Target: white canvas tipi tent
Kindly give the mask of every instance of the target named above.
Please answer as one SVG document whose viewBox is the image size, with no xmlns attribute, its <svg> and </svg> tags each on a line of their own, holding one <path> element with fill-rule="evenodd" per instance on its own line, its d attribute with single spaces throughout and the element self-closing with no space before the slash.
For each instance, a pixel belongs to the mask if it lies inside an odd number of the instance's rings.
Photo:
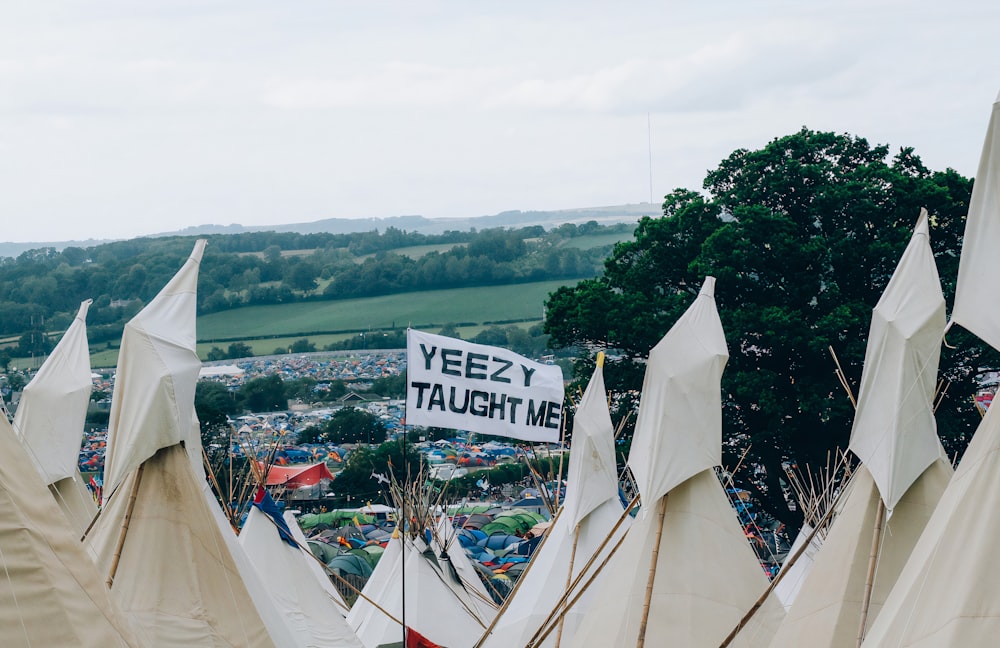
<svg viewBox="0 0 1000 648">
<path fill-rule="evenodd" d="M 972 647 L 993 646 L 1000 635 L 1000 598 L 995 595 L 1000 569 L 994 547 L 1000 527 L 1000 412 L 992 406 L 987 412 L 875 622 L 866 635 L 863 647 L 922 648 L 952 646 Z M 1000 101 L 995 102 L 973 191 L 965 233 L 952 319 L 997 348 L 1000 343 L 1000 310 L 990 295 L 993 289 L 992 267 L 1000 244 Z"/>
<path fill-rule="evenodd" d="M 356 601 L 346 619 L 366 648 L 397 644 L 404 638 L 401 622 L 430 641 L 449 648 L 469 646 L 482 634 L 488 621 L 478 617 L 477 604 L 447 560 L 440 558 L 440 552 L 424 543 L 422 538 L 401 538 L 394 534 L 374 571 L 362 591 L 363 597 Z"/>
<path fill-rule="evenodd" d="M 104 508 L 86 542 L 115 599 L 155 646 L 185 647 L 230 645 L 251 646 L 296 645 L 289 635 L 276 636 L 283 629 L 266 625 L 242 577 L 222 530 L 205 494 L 199 433 L 194 410 L 195 387 L 201 364 L 195 352 L 196 285 L 204 241 L 199 241 L 187 262 L 157 296 L 125 326 L 120 352 L 110 416 Z"/>
<path fill-rule="evenodd" d="M 929 240 L 927 212 L 922 212 L 912 238 L 873 313 L 850 448 L 862 461 L 845 493 L 844 505 L 831 528 L 796 599 L 771 644 L 772 648 L 790 648 L 805 645 L 830 648 L 856 646 L 869 622 L 875 619 L 953 473 L 938 439 L 932 410 L 942 331 L 945 323 L 944 300 Z"/>
<path fill-rule="evenodd" d="M 613 530 L 618 525 L 613 541 L 628 528 L 627 524 L 617 525 L 624 511 L 619 496 L 614 447 L 614 430 L 608 407 L 603 375 L 603 354 L 600 355 L 598 365 L 580 402 L 574 419 L 572 444 L 567 475 L 567 491 L 562 510 L 546 533 L 544 543 L 540 545 L 493 628 L 477 645 L 488 648 L 527 645 L 548 619 L 554 602 L 558 601 Z M 539 646 L 557 646 L 561 637 L 572 635 L 586 614 L 593 595 L 601 586 L 601 580 L 596 580 L 581 599 L 557 622 L 561 627 L 550 633 Z"/>
<path fill-rule="evenodd" d="M 46 484 L 77 533 L 82 534 L 97 513 L 97 506 L 79 471 L 80 444 L 92 391 L 92 377 L 85 319 L 92 300 L 86 300 L 80 306 L 77 316 L 30 383 L 26 386 L 14 417 L 13 426 Z"/>
<path fill-rule="evenodd" d="M 721 463 L 721 375 L 729 355 L 714 299 L 714 279 L 709 276 L 694 303 L 650 353 L 629 460 L 642 498 L 644 509 L 605 568 L 608 573 L 591 605 L 601 613 L 587 616 L 566 646 L 581 647 L 678 645 L 693 648 L 715 648 L 767 587 L 767 579 L 743 532 L 713 468 Z M 759 616 L 758 623 L 782 612 L 779 605 Z M 768 627 L 753 633 L 758 640 L 770 639 Z"/>
<path fill-rule="evenodd" d="M 250 558 L 269 594 L 299 640 L 299 645 L 311 648 L 361 648 L 362 644 L 348 625 L 342 613 L 339 601 L 328 592 L 333 587 L 323 588 L 311 572 L 307 561 L 313 561 L 312 556 L 304 555 L 302 547 L 290 545 L 281 538 L 274 522 L 256 506 L 252 506 L 239 536 L 239 543 Z"/>
</svg>

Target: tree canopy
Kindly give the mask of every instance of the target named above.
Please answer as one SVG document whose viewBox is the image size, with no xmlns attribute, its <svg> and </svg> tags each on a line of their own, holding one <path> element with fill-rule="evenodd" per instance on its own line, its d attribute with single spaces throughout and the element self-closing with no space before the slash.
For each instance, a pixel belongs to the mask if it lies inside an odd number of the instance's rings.
<svg viewBox="0 0 1000 648">
<path fill-rule="evenodd" d="M 336 411 L 329 420 L 319 426 L 311 426 L 301 431 L 298 438 L 299 443 L 379 443 L 384 442 L 386 435 L 386 427 L 378 417 L 367 411 L 348 406 Z"/>
<path fill-rule="evenodd" d="M 729 344 L 730 360 L 723 377 L 724 461 L 731 469 L 746 455 L 735 478 L 771 515 L 796 527 L 802 518 L 786 504 L 785 467 L 795 463 L 821 468 L 834 447 L 846 448 L 853 418 L 852 407 L 835 375 L 834 350 L 850 384 L 859 383 L 871 311 L 892 274 L 923 206 L 931 213 L 931 240 L 947 300 L 952 298 L 972 181 L 951 170 L 930 172 L 911 149 L 902 149 L 890 159 L 888 147 L 871 145 L 860 137 L 804 129 L 771 142 L 758 151 L 736 150 L 704 179 L 705 194 L 679 188 L 665 197 L 662 217 L 641 219 L 633 241 L 618 243 L 601 276 L 555 291 L 548 300 L 545 329 L 553 346 L 576 346 L 590 352 L 580 363 L 578 375 L 589 375 L 596 350 L 613 350 L 617 360 L 604 366 L 609 389 L 637 395 L 648 352 L 690 304 L 706 275 L 717 277 L 716 299 Z M 962 450 L 979 419 L 971 405 L 974 373 L 985 359 L 983 345 L 964 332 L 950 334 L 940 371 L 953 383 L 937 418 L 947 449 Z"/>
</svg>

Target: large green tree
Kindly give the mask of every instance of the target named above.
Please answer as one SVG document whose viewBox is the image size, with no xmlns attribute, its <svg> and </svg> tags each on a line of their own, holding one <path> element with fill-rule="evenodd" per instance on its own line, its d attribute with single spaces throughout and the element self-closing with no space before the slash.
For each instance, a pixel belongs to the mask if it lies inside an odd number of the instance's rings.
<svg viewBox="0 0 1000 648">
<path fill-rule="evenodd" d="M 340 444 L 347 443 L 382 443 L 386 436 L 386 427 L 378 417 L 367 411 L 348 406 L 336 411 L 329 420 L 319 426 L 310 426 L 299 433 L 298 442 L 303 443 L 324 443 L 331 442 Z"/>
<path fill-rule="evenodd" d="M 909 148 L 891 157 L 886 146 L 871 146 L 863 138 L 804 129 L 755 151 L 737 150 L 705 177 L 705 194 L 679 189 L 665 197 L 662 217 L 641 219 L 633 241 L 617 244 L 602 276 L 554 292 L 548 301 L 546 327 L 554 346 L 577 346 L 591 352 L 612 348 L 620 359 L 605 366 L 609 387 L 623 393 L 640 389 L 645 356 L 694 298 L 706 274 L 717 277 L 716 298 L 729 346 L 730 360 L 723 377 L 724 462 L 732 469 L 746 453 L 736 484 L 749 490 L 768 513 L 795 528 L 802 516 L 786 503 L 785 469 L 792 464 L 822 467 L 833 447 L 846 448 L 852 422 L 852 407 L 835 375 L 830 349 L 836 353 L 850 385 L 858 385 L 871 313 L 910 236 L 921 206 L 931 212 L 931 238 L 947 299 L 951 300 L 972 181 L 951 170 L 931 172 Z M 952 383 L 937 418 L 947 448 L 963 449 L 978 418 L 970 404 L 974 369 L 987 360 L 982 346 L 965 332 L 955 332 L 942 360 L 942 372 Z M 593 361 L 584 357 L 578 375 L 586 375 Z"/>
</svg>

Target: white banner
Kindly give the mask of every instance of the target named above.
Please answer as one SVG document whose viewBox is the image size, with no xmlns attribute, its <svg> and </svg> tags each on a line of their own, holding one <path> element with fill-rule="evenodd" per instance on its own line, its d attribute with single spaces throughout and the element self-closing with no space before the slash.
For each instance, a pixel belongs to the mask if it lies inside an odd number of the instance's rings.
<svg viewBox="0 0 1000 648">
<path fill-rule="evenodd" d="M 406 424 L 412 425 L 434 426 L 516 438 L 529 441 L 558 442 L 564 390 L 561 369 L 556 365 L 541 364 L 502 348 L 475 344 L 452 338 L 409 329 L 407 336 L 407 379 Z"/>
</svg>

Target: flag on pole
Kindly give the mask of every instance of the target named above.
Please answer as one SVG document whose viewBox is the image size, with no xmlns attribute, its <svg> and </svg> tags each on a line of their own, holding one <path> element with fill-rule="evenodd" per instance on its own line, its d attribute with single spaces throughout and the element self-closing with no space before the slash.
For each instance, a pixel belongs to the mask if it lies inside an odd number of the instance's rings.
<svg viewBox="0 0 1000 648">
<path fill-rule="evenodd" d="M 253 502 L 253 505 L 268 516 L 274 523 L 282 540 L 294 547 L 298 546 L 277 505 L 264 487 L 258 486 Z"/>
<path fill-rule="evenodd" d="M 515 438 L 527 441 L 558 442 L 564 391 L 561 367 L 536 362 L 502 348 L 477 344 L 409 329 L 407 335 L 407 384 L 406 419 L 409 424 L 441 427 Z"/>
</svg>

